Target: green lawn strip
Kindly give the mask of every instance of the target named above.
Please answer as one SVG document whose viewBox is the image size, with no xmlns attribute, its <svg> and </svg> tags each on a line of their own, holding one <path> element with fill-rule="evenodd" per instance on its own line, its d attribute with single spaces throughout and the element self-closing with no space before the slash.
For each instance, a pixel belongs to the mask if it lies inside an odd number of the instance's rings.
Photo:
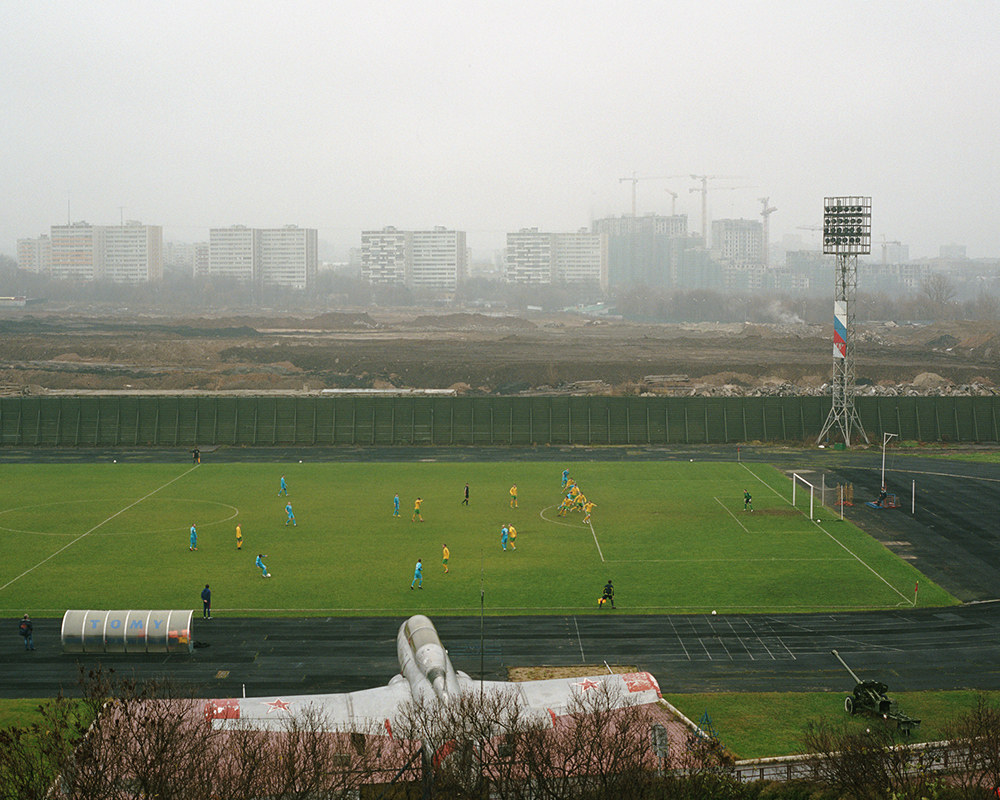
<svg viewBox="0 0 1000 800">
<path fill-rule="evenodd" d="M 948 460 L 968 462 L 991 463 L 991 464 L 1000 463 L 1000 452 L 978 452 L 958 453 L 954 452 L 944 453 L 922 452 L 909 452 L 908 450 L 907 455 L 918 455 L 922 457 L 944 460 Z"/>
<path fill-rule="evenodd" d="M 819 525 L 789 505 L 790 481 L 770 466 L 711 462 L 573 463 L 573 475 L 596 506 L 592 529 L 578 512 L 558 518 L 561 466 L 548 463 L 433 463 L 407 464 L 204 464 L 192 472 L 189 465 L 0 465 L 0 543 L 8 554 L 0 573 L 0 607 L 6 615 L 60 616 L 66 608 L 200 608 L 200 588 L 210 582 L 216 615 L 404 614 L 465 614 L 478 612 L 480 584 L 485 587 L 487 614 L 598 613 L 596 600 L 606 580 L 614 579 L 621 610 L 639 613 L 682 612 L 794 611 L 905 607 L 919 578 L 921 605 L 946 605 L 958 602 L 863 532 L 824 509 Z M 500 548 L 500 527 L 509 521 L 518 528 L 517 550 Z M 424 589 L 409 590 L 417 558 L 424 563 Z M 742 488 L 754 485 L 754 513 L 742 511 Z M 442 543 L 451 549 L 451 572 L 445 576 L 440 563 Z M 273 579 L 263 580 L 253 560 L 262 552 Z M 423 522 L 410 522 L 414 498 L 423 497 Z M 187 549 L 191 523 L 198 529 L 198 551 Z M 519 485 L 519 508 L 510 508 L 508 488 Z M 235 550 L 235 524 L 242 525 L 245 547 Z M 285 525 L 287 502 L 292 503 L 298 525 Z M 280 474 L 286 474 L 290 495 L 278 497 Z M 400 517 L 392 517 L 392 496 L 400 493 Z M 470 506 L 461 505 L 466 480 L 471 486 Z"/>
<path fill-rule="evenodd" d="M 862 715 L 848 716 L 843 709 L 845 693 L 829 692 L 783 693 L 714 693 L 664 694 L 664 698 L 696 723 L 707 712 L 720 739 L 736 758 L 743 759 L 791 755 L 805 752 L 803 737 L 809 723 L 822 722 L 833 725 L 847 724 L 860 730 L 883 722 Z M 978 692 L 967 690 L 955 691 L 890 692 L 889 696 L 898 703 L 898 710 L 922 721 L 908 741 L 918 742 L 939 740 L 945 737 L 947 726 L 962 714 L 974 708 Z"/>
</svg>

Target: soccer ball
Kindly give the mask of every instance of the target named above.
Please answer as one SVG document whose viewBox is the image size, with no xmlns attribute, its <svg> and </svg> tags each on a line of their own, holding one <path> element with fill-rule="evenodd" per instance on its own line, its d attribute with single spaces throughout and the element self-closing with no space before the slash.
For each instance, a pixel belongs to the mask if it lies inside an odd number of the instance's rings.
<svg viewBox="0 0 1000 800">
<path fill-rule="evenodd" d="M 602 606 L 606 603 L 606 599 L 603 596 L 598 599 L 598 606 Z"/>
<path fill-rule="evenodd" d="M 114 458 L 113 463 L 117 463 L 117 460 L 115 459 Z"/>
<path fill-rule="evenodd" d="M 303 463 L 303 461 L 301 460 L 299 460 L 299 463 Z"/>
<path fill-rule="evenodd" d="M 267 578 L 268 578 L 272 577 L 270 573 L 268 573 L 264 576 Z"/>
<path fill-rule="evenodd" d="M 714 615 L 718 614 L 717 613 L 716 610 L 712 610 L 711 614 Z"/>
</svg>

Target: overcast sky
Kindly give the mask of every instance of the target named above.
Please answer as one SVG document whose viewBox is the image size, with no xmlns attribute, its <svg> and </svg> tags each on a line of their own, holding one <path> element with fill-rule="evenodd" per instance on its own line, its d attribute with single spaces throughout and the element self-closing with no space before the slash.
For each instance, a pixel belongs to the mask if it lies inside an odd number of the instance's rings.
<svg viewBox="0 0 1000 800">
<path fill-rule="evenodd" d="M 259 227 L 307 225 L 341 249 L 359 245 L 362 228 L 446 226 L 465 230 L 477 257 L 503 245 L 505 232 L 529 226 L 552 231 L 576 230 L 597 217 L 631 212 L 631 185 L 621 177 L 702 174 L 741 177 L 711 181 L 709 197 L 709 217 L 761 218 L 759 197 L 770 196 L 772 242 L 802 226 L 820 223 L 824 195 L 861 194 L 873 196 L 873 244 L 885 236 L 909 245 L 911 257 L 937 255 L 940 244 L 965 244 L 970 257 L 1000 256 L 1000 45 L 1000 2 L 616 2 L 251 2 L 31 2 L 0 0 L 0 251 L 14 256 L 16 238 L 37 236 L 68 217 L 106 225 L 130 218 L 164 226 L 164 240 L 206 241 L 208 227 L 244 224 Z M 638 212 L 671 213 L 671 189 L 694 231 L 701 228 L 701 199 L 689 177 L 638 182 Z"/>
</svg>

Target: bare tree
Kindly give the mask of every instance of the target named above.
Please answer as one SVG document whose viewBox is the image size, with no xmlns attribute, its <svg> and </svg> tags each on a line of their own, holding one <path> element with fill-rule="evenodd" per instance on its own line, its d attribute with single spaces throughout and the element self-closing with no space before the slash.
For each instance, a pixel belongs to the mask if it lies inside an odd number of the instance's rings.
<svg viewBox="0 0 1000 800">
<path fill-rule="evenodd" d="M 953 747 L 959 749 L 964 756 L 964 764 L 957 772 L 953 780 L 960 789 L 962 798 L 982 798 L 988 791 L 995 796 L 994 790 L 1000 785 L 1000 709 L 995 700 L 986 695 L 978 695 L 975 707 L 958 718 L 948 729 L 948 737 Z"/>
</svg>

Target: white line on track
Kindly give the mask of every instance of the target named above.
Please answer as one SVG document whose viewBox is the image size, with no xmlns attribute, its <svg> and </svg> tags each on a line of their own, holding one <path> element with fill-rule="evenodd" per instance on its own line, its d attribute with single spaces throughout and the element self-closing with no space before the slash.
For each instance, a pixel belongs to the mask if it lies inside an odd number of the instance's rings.
<svg viewBox="0 0 1000 800">
<path fill-rule="evenodd" d="M 130 504 L 121 509 L 71 541 L 36 564 L 1 586 L 0 591 L 2 591 L 11 585 L 58 555 L 99 528 L 150 497 L 188 474 L 200 465 L 194 465 L 184 472 Z"/>
<path fill-rule="evenodd" d="M 581 653 L 581 659 L 583 663 L 586 663 L 586 659 L 583 648 L 578 625 L 576 617 L 574 615 L 573 619 L 576 632 Z"/>
<path fill-rule="evenodd" d="M 744 525 L 722 501 L 717 497 L 714 498 L 723 508 L 740 526 L 746 533 L 750 533 Z"/>
<path fill-rule="evenodd" d="M 914 602 L 904 595 L 890 583 L 879 573 L 817 522 L 812 524 L 821 531 L 839 546 L 853 557 L 895 593 L 899 596 L 909 605 L 914 605 Z M 744 464 L 742 465 L 750 474 L 773 492 L 780 498 L 791 506 L 791 500 L 785 497 L 776 489 L 757 475 Z"/>
</svg>

